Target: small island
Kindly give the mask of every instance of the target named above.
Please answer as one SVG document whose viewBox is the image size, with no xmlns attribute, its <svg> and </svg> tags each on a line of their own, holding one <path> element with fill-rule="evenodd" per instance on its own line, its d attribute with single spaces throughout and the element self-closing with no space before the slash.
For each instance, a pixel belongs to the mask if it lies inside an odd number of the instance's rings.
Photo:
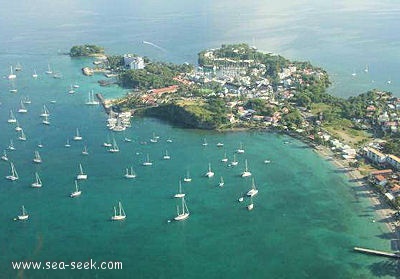
<svg viewBox="0 0 400 279">
<path fill-rule="evenodd" d="M 103 56 L 104 54 L 104 49 L 105 48 L 94 45 L 86 44 L 85 45 L 81 45 L 75 46 L 72 47 L 69 53 L 71 57 L 94 56 L 99 56 L 99 55 Z"/>
</svg>

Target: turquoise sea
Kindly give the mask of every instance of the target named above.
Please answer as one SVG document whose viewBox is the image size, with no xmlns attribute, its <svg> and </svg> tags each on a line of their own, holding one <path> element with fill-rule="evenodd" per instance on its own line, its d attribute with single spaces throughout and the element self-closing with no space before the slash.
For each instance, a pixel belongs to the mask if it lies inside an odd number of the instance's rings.
<svg viewBox="0 0 400 279">
<path fill-rule="evenodd" d="M 18 172 L 20 179 L 12 183 L 4 178 L 10 171 L 9 163 L 0 161 L 0 196 L 2 203 L 0 218 L 0 278 L 395 278 L 396 264 L 390 260 L 357 254 L 352 251 L 353 246 L 390 250 L 389 234 L 383 223 L 373 222 L 374 208 L 345 175 L 302 143 L 289 137 L 265 132 L 231 132 L 223 133 L 181 129 L 155 119 L 132 118 L 132 127 L 124 133 L 115 134 L 121 153 L 108 153 L 101 144 L 107 139 L 106 116 L 101 106 L 89 107 L 84 105 L 89 91 L 101 92 L 107 98 L 122 96 L 125 91 L 117 87 L 101 88 L 96 82 L 102 76 L 84 77 L 79 69 L 91 63 L 91 59 L 73 59 L 63 54 L 74 44 L 93 43 L 104 46 L 108 54 L 135 53 L 159 60 L 177 63 L 189 62 L 196 63 L 196 55 L 200 50 L 219 46 L 223 43 L 246 42 L 264 51 L 282 54 L 290 59 L 307 60 L 328 70 L 333 79 L 332 94 L 346 97 L 377 87 L 399 94 L 399 34 L 396 28 L 400 10 L 400 4 L 393 0 L 379 1 L 337 1 L 329 3 L 311 0 L 293 1 L 285 0 L 268 4 L 263 1 L 141 1 L 63 1 L 23 1 L 4 3 L 0 13 L 0 130 L 0 151 L 7 148 L 11 138 L 17 150 L 7 152 Z M 122 261 L 123 270 L 12 270 L 11 261 L 90 261 Z M 188 169 L 194 180 L 182 185 L 191 217 L 183 222 L 169 222 L 175 215 L 178 202 L 173 196 Z M 260 193 L 254 197 L 254 211 L 245 210 L 249 200 L 239 203 L 237 198 L 251 187 L 251 180 L 240 177 L 246 158 Z M 81 182 L 82 196 L 72 200 L 69 195 L 74 189 L 74 178 L 79 169 L 80 162 L 88 175 L 88 180 Z M 7 123 L 10 110 L 14 112 L 28 139 L 24 142 L 19 141 L 15 126 Z M 128 218 L 122 222 L 109 221 L 118 200 L 122 202 Z M 226 151 L 230 160 L 242 142 L 246 153 L 237 155 L 240 165 L 233 167 L 220 161 Z M 11 83 L 7 78 L 10 65 L 22 64 L 23 69 Z M 27 222 L 12 221 L 20 211 L 21 205 L 25 206 L 31 216 Z M 40 115 L 44 103 L 50 111 L 51 126 L 42 125 Z M 17 113 L 21 99 L 27 96 L 31 99 L 27 114 Z M 38 190 L 30 187 L 36 171 L 40 174 L 44 186 Z M 125 168 L 132 165 L 138 176 L 132 180 L 123 179 Z M 55 79 L 45 74 L 48 64 L 63 75 L 61 79 Z M 36 166 L 32 161 L 35 150 L 39 150 L 44 163 Z M 216 177 L 210 179 L 203 177 L 210 162 Z M 81 131 L 83 142 L 71 141 L 77 127 Z M 147 153 L 153 162 L 151 167 L 141 166 Z M 67 94 L 71 84 L 79 84 L 76 94 Z M 149 143 L 154 132 L 160 136 L 159 143 Z M 84 144 L 88 146 L 89 156 L 81 155 Z M 172 160 L 161 160 L 166 149 Z M 217 187 L 221 175 L 225 181 L 225 187 Z M 130 143 L 122 141 L 127 135 L 134 140 Z M 63 147 L 67 139 L 72 143 L 70 148 Z M 39 74 L 37 79 L 31 78 L 34 70 Z M 224 142 L 224 148 L 217 148 L 217 142 Z M 204 137 L 209 142 L 207 147 L 202 146 Z M 18 93 L 10 93 L 10 88 L 18 88 Z M 142 43 L 151 41 L 156 47 Z"/>
</svg>

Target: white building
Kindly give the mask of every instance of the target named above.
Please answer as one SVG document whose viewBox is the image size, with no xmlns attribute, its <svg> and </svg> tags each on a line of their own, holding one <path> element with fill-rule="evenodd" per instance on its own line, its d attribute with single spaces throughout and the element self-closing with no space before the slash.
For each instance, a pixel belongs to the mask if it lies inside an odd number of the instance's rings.
<svg viewBox="0 0 400 279">
<path fill-rule="evenodd" d="M 124 66 L 129 69 L 142 69 L 146 66 L 145 65 L 143 58 L 138 56 L 135 56 L 131 54 L 125 54 L 124 57 Z"/>
<path fill-rule="evenodd" d="M 392 155 L 388 155 L 386 159 L 386 162 L 396 169 L 399 170 L 400 168 L 400 158 L 396 157 L 398 156 Z"/>
<path fill-rule="evenodd" d="M 386 158 L 387 156 L 379 151 L 371 147 L 368 147 L 364 149 L 366 156 L 369 159 L 373 162 L 378 164 L 382 164 L 386 162 Z"/>
</svg>

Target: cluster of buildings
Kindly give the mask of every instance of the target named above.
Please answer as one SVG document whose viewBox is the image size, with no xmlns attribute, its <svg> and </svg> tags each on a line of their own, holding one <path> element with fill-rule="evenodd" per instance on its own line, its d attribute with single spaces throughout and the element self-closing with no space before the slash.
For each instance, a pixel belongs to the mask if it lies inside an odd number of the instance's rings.
<svg viewBox="0 0 400 279">
<path fill-rule="evenodd" d="M 394 155 L 390 154 L 385 154 L 380 151 L 376 148 L 368 146 L 370 147 L 364 147 L 363 152 L 364 156 L 371 162 L 376 165 L 383 167 L 390 167 L 390 169 L 385 169 L 372 172 L 369 177 L 370 182 L 380 186 L 385 190 L 385 196 L 392 202 L 396 197 L 400 196 L 400 177 L 395 173 L 400 171 L 400 158 Z"/>
<path fill-rule="evenodd" d="M 378 150 L 378 149 L 371 147 L 365 147 L 363 150 L 364 156 L 374 164 L 381 166 L 388 165 L 394 169 L 396 170 L 400 170 L 400 158 L 394 155 L 390 154 L 385 154 Z"/>
</svg>

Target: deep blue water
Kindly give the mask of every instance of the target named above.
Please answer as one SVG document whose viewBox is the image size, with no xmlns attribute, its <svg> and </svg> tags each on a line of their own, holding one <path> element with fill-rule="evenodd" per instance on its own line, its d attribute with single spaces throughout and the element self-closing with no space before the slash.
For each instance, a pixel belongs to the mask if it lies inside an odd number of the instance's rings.
<svg viewBox="0 0 400 279">
<path fill-rule="evenodd" d="M 125 92 L 117 87 L 103 88 L 96 83 L 100 76 L 83 77 L 80 68 L 91 63 L 91 59 L 74 59 L 60 54 L 76 44 L 93 43 L 104 46 L 107 52 L 117 54 L 131 52 L 170 62 L 196 62 L 196 53 L 205 48 L 218 47 L 223 43 L 246 42 L 262 50 L 281 54 L 291 59 L 308 60 L 327 69 L 334 82 L 331 91 L 334 95 L 349 96 L 377 87 L 398 93 L 399 34 L 395 31 L 400 5 L 394 1 L 338 1 L 331 4 L 308 0 L 271 3 L 260 1 L 120 1 L 116 4 L 105 1 L 69 1 L 65 3 L 50 1 L 22 1 L 4 4 L 0 12 L 0 72 L 2 77 L 8 75 L 10 65 L 22 64 L 23 70 L 14 82 L 0 78 L 0 150 L 5 149 L 12 138 L 18 150 L 8 153 L 21 178 L 15 182 L 0 180 L 0 195 L 2 202 L 0 241 L 2 278 L 131 278 L 133 273 L 138 278 L 372 278 L 378 275 L 389 276 L 393 270 L 385 260 L 356 254 L 351 251 L 353 246 L 363 246 L 386 250 L 391 248 L 383 224 L 370 222 L 374 216 L 373 209 L 343 174 L 337 172 L 333 166 L 299 142 L 283 136 L 261 132 L 221 133 L 180 129 L 156 120 L 132 118 L 132 128 L 125 133 L 135 140 L 131 143 L 122 142 L 123 134 L 115 135 L 121 150 L 119 154 L 110 154 L 101 145 L 109 135 L 105 125 L 106 116 L 101 107 L 88 107 L 84 105 L 89 90 L 102 93 L 107 97 L 121 96 Z M 11 269 L 10 260 L 84 261 L 90 259 L 97 261 L 123 261 L 123 270 L 113 271 L 46 270 L 17 272 Z M 191 173 L 194 182 L 183 185 L 191 215 L 188 220 L 179 223 L 169 222 L 175 215 L 177 201 L 172 198 L 187 170 Z M 260 192 L 254 199 L 255 209 L 250 213 L 245 208 L 249 200 L 239 204 L 236 199 L 250 188 L 251 180 L 239 177 L 246 158 Z M 90 178 L 81 183 L 83 195 L 76 199 L 69 198 L 80 162 Z M 220 162 L 225 150 L 230 159 L 242 141 L 247 153 L 237 156 L 240 164 L 233 168 Z M 13 126 L 6 122 L 12 108 L 29 140 L 20 142 Z M 113 206 L 121 200 L 128 217 L 123 223 L 109 222 Z M 51 125 L 45 128 L 39 116 L 44 103 L 51 112 Z M 28 95 L 32 101 L 25 116 L 17 113 L 20 99 Z M 31 215 L 28 222 L 13 222 L 23 203 Z M 43 161 L 42 165 L 33 165 L 32 160 L 39 141 L 45 146 L 40 151 Z M 138 175 L 135 180 L 124 180 L 124 169 L 132 164 Z M 44 74 L 48 64 L 63 75 L 63 79 L 54 79 Z M 31 189 L 35 171 L 39 172 L 44 184 L 41 189 Z M 154 131 L 161 137 L 158 144 L 139 144 L 149 140 Z M 216 178 L 204 178 L 208 163 L 212 164 Z M 155 164 L 148 168 L 140 166 L 147 153 Z M 9 164 L 1 161 L 0 177 L 8 176 Z M 83 142 L 71 142 L 77 127 L 84 138 Z M 70 85 L 76 83 L 81 86 L 74 95 L 67 94 Z M 166 148 L 172 157 L 170 161 L 161 160 Z M 84 144 L 88 145 L 89 157 L 80 155 Z M 225 187 L 217 187 L 220 175 L 224 177 Z M 39 75 L 36 81 L 30 76 L 35 68 Z M 205 136 L 210 144 L 205 149 L 201 144 Z M 72 147 L 68 149 L 63 146 L 69 137 Z M 226 144 L 223 149 L 215 147 L 220 140 Z M 19 89 L 15 95 L 9 92 L 11 86 Z M 144 44 L 143 40 L 156 44 L 159 48 Z M 370 68 L 368 74 L 363 71 L 366 65 Z"/>
</svg>

